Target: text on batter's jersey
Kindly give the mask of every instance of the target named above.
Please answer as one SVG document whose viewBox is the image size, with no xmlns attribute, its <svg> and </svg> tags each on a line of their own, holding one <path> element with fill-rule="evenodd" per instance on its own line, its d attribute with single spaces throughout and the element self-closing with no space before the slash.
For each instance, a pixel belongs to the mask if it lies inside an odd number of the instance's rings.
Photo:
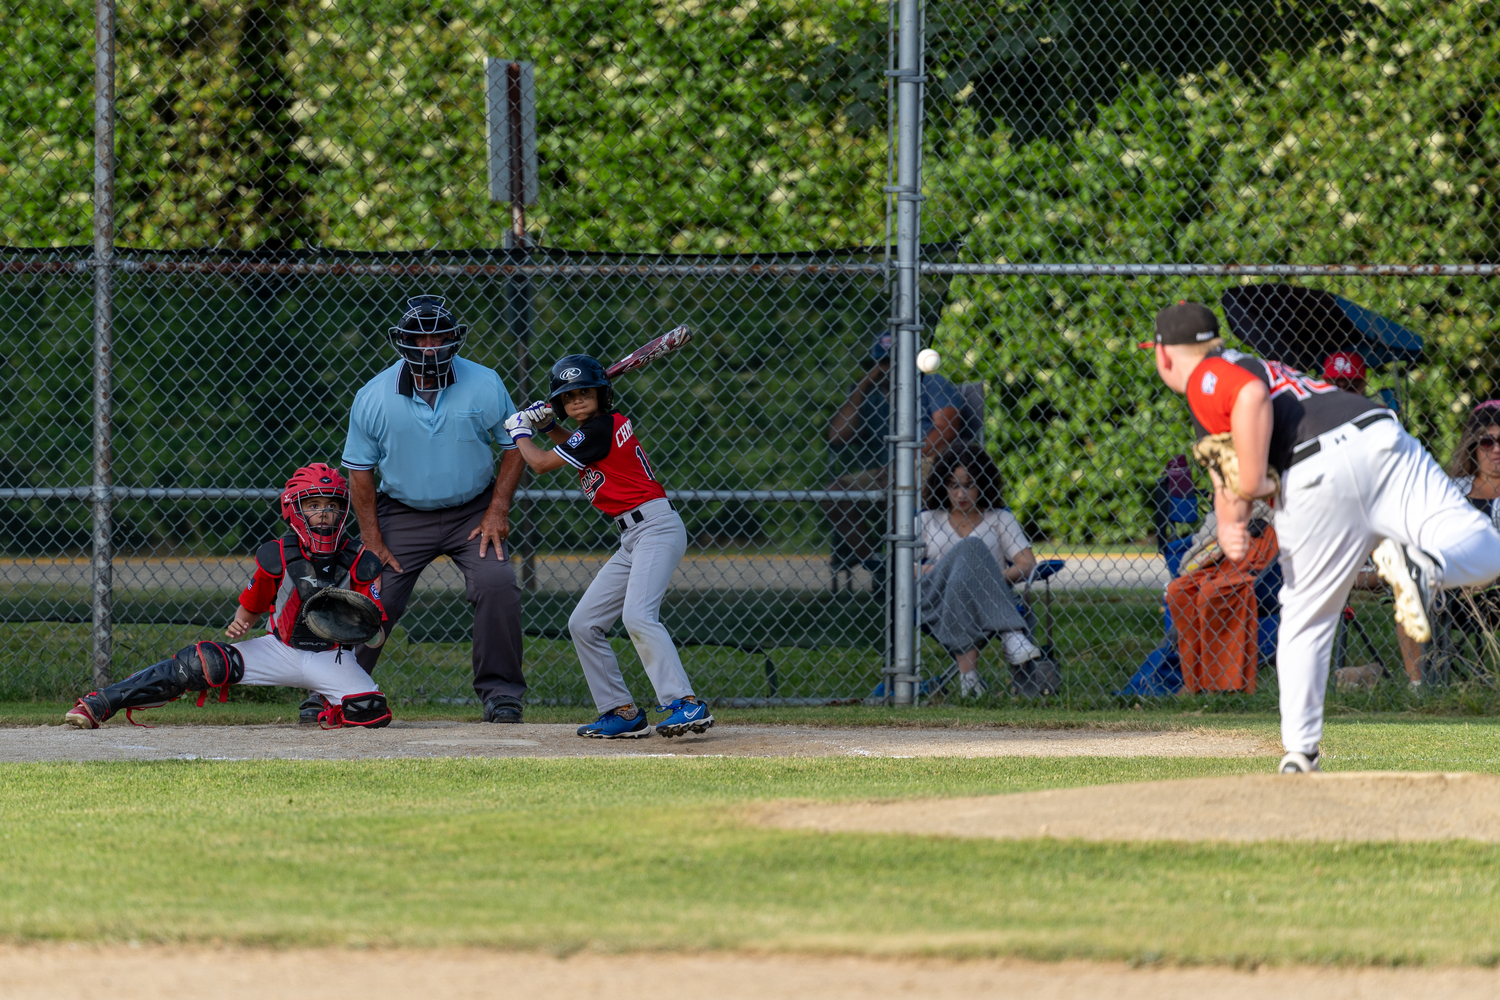
<svg viewBox="0 0 1500 1000">
<path fill-rule="evenodd" d="M 580 487 L 589 501 L 602 512 L 613 518 L 652 500 L 666 497 L 665 491 L 657 480 L 650 462 L 635 435 L 631 421 L 623 413 L 598 414 L 586 422 L 555 450 L 560 457 L 579 471 Z"/>
</svg>

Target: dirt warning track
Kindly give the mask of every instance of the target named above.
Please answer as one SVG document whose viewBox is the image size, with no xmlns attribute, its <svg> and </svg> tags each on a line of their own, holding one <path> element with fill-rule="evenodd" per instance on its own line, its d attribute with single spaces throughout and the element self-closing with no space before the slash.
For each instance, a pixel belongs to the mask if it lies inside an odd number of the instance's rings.
<svg viewBox="0 0 1500 1000">
<path fill-rule="evenodd" d="M 505 725 L 452 722 L 398 722 L 384 729 L 323 731 L 314 727 L 293 725 L 133 727 L 112 722 L 99 730 L 83 731 L 63 726 L 0 728 L 0 761 L 223 759 L 277 759 L 326 760 L 473 756 L 484 757 L 704 756 L 1027 757 L 1084 756 L 1119 757 L 1234 757 L 1276 754 L 1276 749 L 1247 734 L 1207 730 L 1122 732 L 1093 730 L 831 728 L 731 725 L 721 724 L 698 736 L 607 741 L 578 738 L 573 725 L 539 724 Z"/>
<path fill-rule="evenodd" d="M 360 978 L 359 996 L 371 1000 L 432 996 L 462 1000 L 485 998 L 607 995 L 623 982 L 660 981 L 692 984 L 693 994 L 731 1000 L 807 997 L 835 1000 L 1014 998 L 1018 1000 L 1203 1000 L 1261 1000 L 1266 997 L 1316 997 L 1320 1000 L 1364 1000 L 1376 997 L 1421 997 L 1425 1000 L 1487 1000 L 1500 992 L 1500 971 L 1477 968 L 1354 969 L 1331 967 L 1264 968 L 1253 971 L 1203 966 L 1130 968 L 1122 963 L 904 960 L 786 955 L 601 955 L 582 953 L 559 959 L 549 955 L 464 949 L 414 950 L 269 949 L 39 945 L 0 947 L 0 979 L 10 1000 L 103 995 L 122 1000 L 258 1000 L 269 996 L 292 1000 L 326 998 L 331 970 L 353 970 Z"/>
</svg>

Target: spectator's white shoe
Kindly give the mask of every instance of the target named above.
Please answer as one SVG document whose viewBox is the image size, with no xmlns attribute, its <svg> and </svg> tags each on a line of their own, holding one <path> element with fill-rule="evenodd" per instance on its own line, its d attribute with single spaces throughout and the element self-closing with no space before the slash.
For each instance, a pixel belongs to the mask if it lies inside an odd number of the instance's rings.
<svg viewBox="0 0 1500 1000">
<path fill-rule="evenodd" d="M 1439 570 L 1435 562 L 1425 553 L 1414 546 L 1403 546 L 1388 537 L 1378 545 L 1372 555 L 1378 574 L 1392 589 L 1394 595 L 1395 619 L 1407 636 L 1419 643 L 1429 642 L 1433 636 L 1429 612 L 1433 594 L 1438 585 Z"/>
<path fill-rule="evenodd" d="M 1284 774 L 1312 773 L 1321 771 L 1318 761 L 1319 754 L 1315 750 L 1311 755 L 1300 752 L 1293 751 L 1288 753 L 1282 758 L 1277 772 Z"/>
<path fill-rule="evenodd" d="M 1011 665 L 1019 665 L 1042 655 L 1042 651 L 1030 638 L 1024 631 L 1015 630 L 1002 633 L 1000 637 L 1005 658 Z"/>
<path fill-rule="evenodd" d="M 961 697 L 966 698 L 976 698 L 981 697 L 989 691 L 987 684 L 977 671 L 967 673 L 960 673 Z"/>
</svg>

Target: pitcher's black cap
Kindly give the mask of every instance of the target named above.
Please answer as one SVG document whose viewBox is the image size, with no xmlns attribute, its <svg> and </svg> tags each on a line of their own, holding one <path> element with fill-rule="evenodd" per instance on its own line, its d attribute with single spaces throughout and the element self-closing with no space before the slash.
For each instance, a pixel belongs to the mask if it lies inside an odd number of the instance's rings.
<svg viewBox="0 0 1500 1000">
<path fill-rule="evenodd" d="M 1179 302 L 1160 311 L 1155 318 L 1155 340 L 1138 343 L 1140 349 L 1149 349 L 1158 344 L 1169 345 L 1200 344 L 1220 337 L 1218 318 L 1212 310 L 1202 304 L 1185 300 Z"/>
</svg>

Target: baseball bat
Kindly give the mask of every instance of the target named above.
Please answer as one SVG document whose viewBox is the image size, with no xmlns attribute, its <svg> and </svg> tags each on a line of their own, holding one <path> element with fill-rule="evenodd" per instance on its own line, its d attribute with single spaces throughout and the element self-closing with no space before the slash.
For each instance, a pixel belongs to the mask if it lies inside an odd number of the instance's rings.
<svg viewBox="0 0 1500 1000">
<path fill-rule="evenodd" d="M 621 374 L 638 369 L 682 348 L 692 339 L 693 333 L 685 323 L 664 334 L 649 341 L 611 365 L 606 370 L 606 376 L 612 380 Z"/>
</svg>

